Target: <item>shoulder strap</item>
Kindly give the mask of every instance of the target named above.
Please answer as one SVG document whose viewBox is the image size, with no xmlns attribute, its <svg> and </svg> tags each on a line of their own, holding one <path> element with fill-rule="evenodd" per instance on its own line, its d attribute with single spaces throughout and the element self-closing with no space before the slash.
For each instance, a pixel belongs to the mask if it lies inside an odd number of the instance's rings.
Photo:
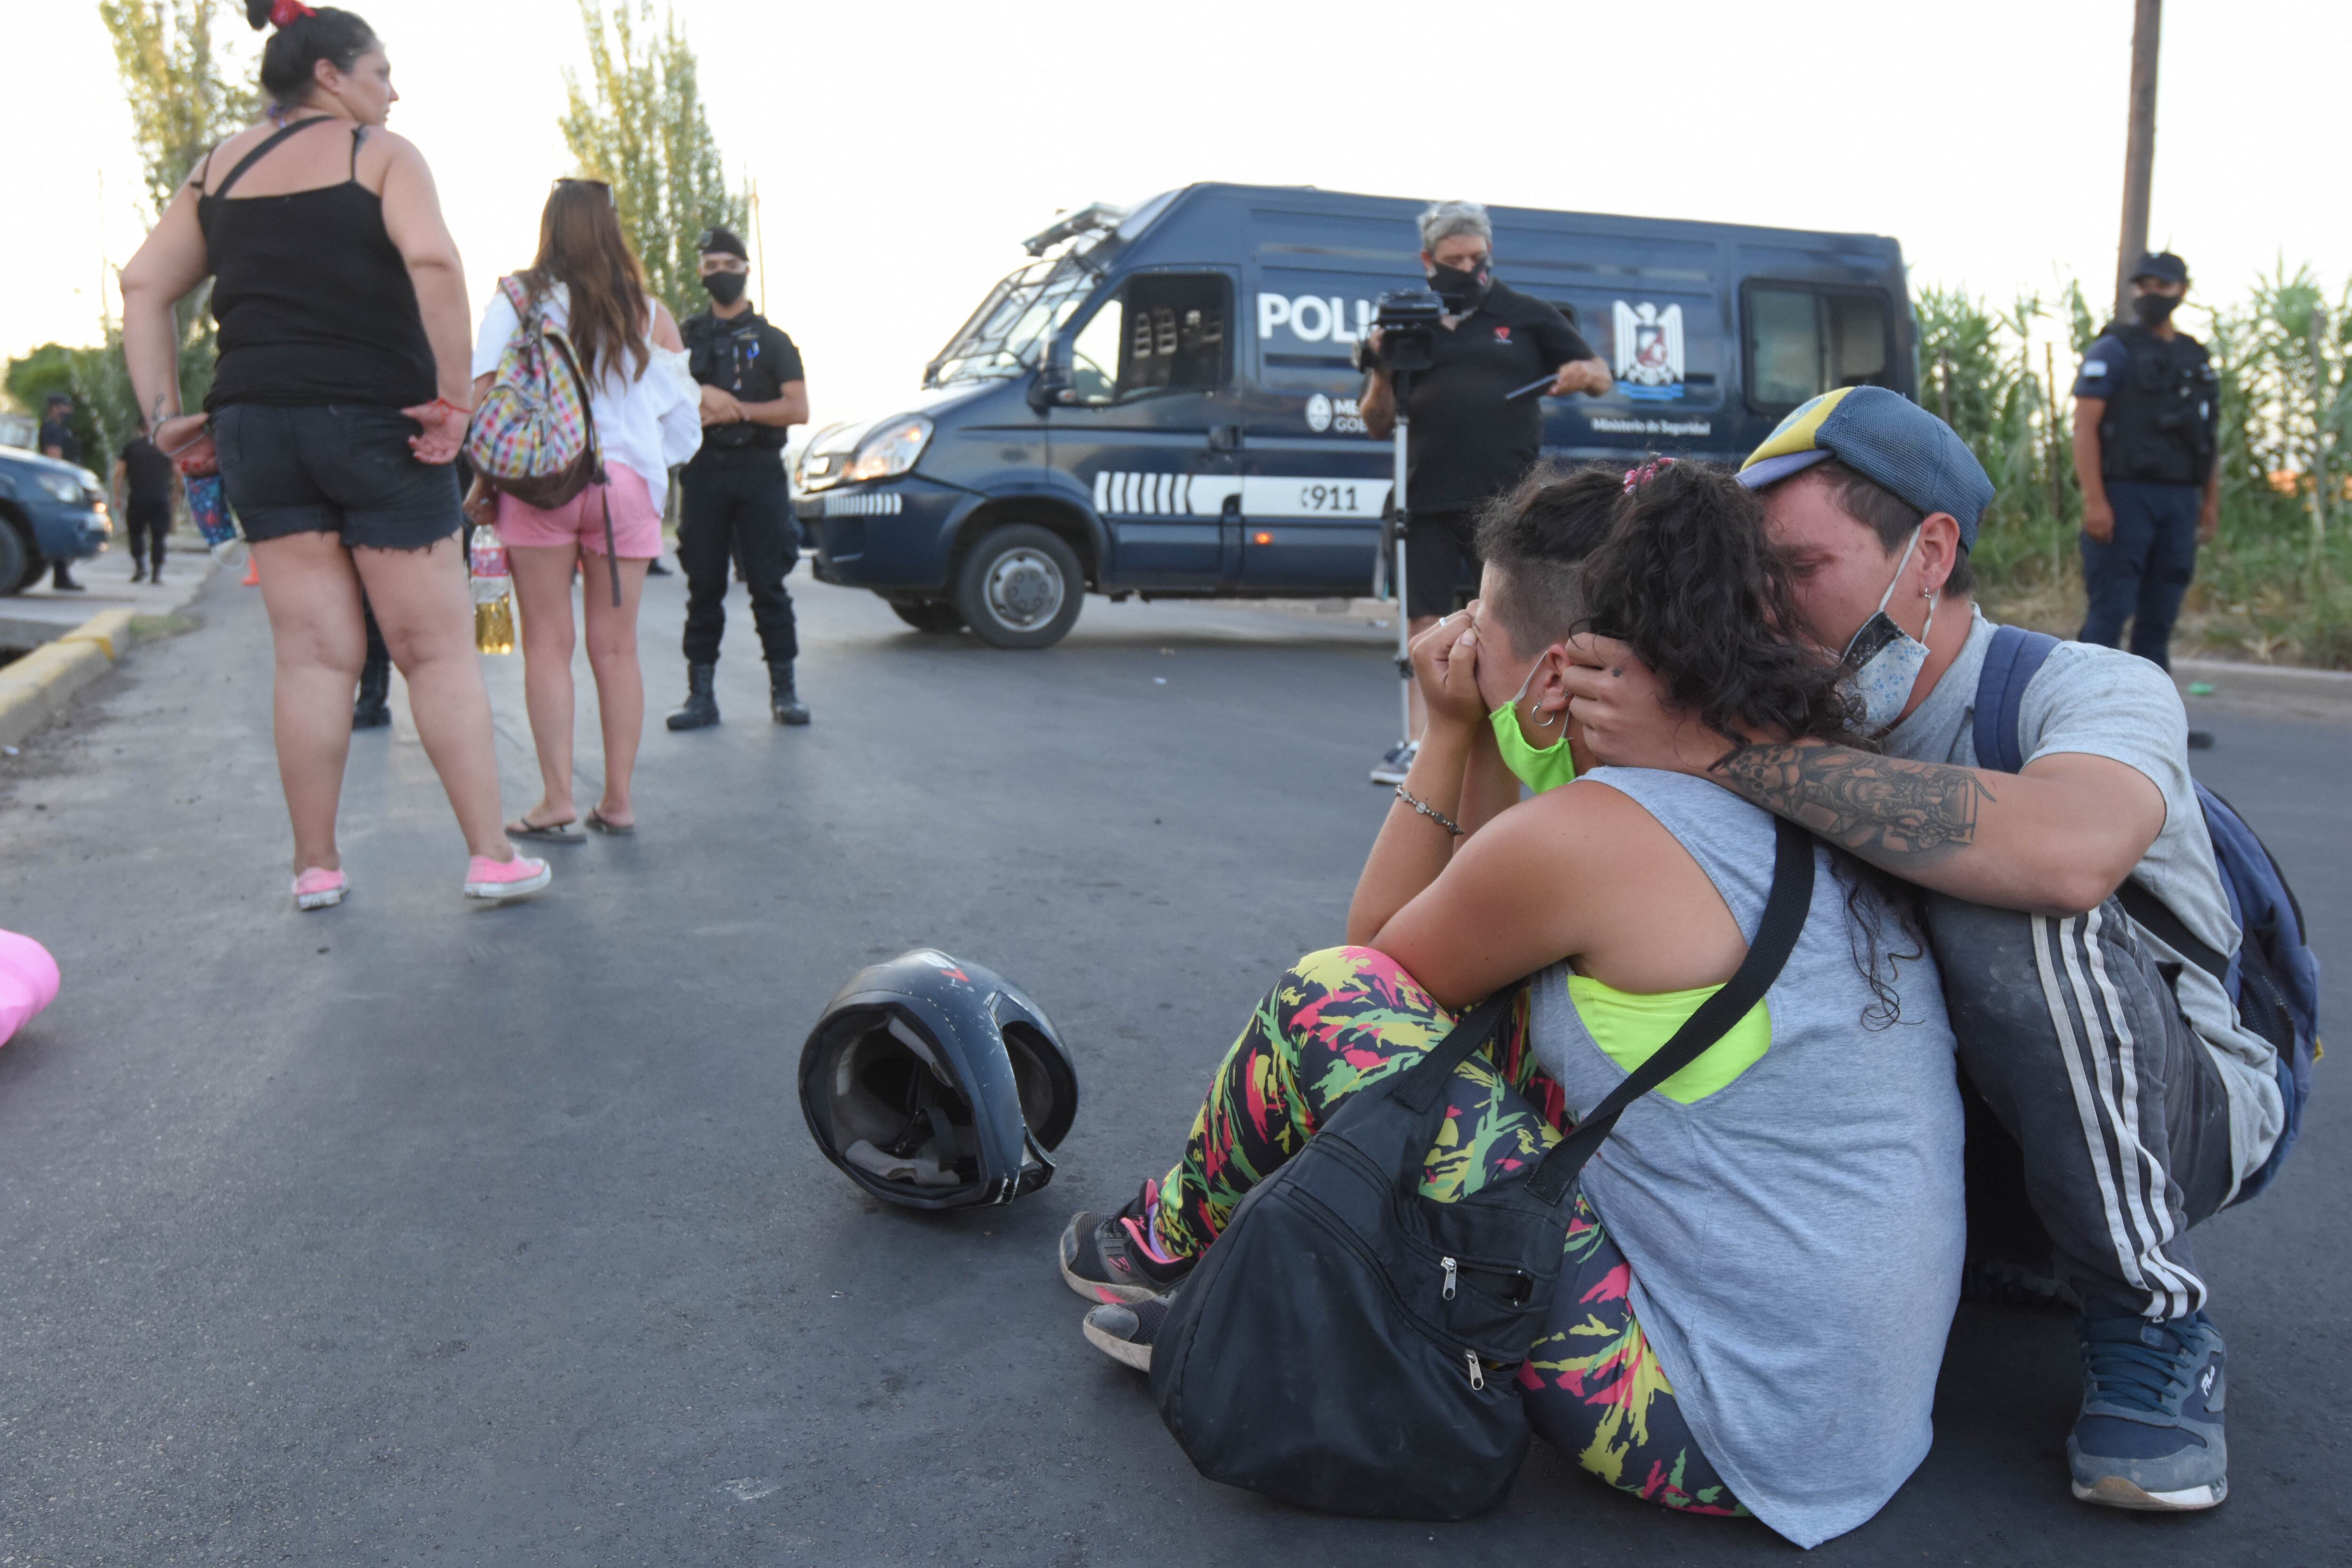
<svg viewBox="0 0 2352 1568">
<path fill-rule="evenodd" d="M 1814 887 L 1814 839 L 1809 832 L 1784 818 L 1776 818 L 1776 866 L 1770 893 L 1754 941 L 1733 978 L 1705 1001 L 1664 1046 L 1595 1107 L 1544 1160 L 1530 1181 L 1529 1191 L 1542 1202 L 1555 1205 L 1564 1197 L 1625 1109 L 1705 1053 L 1760 1001 L 1782 970 L 1806 921 Z"/>
<path fill-rule="evenodd" d="M 2116 890 L 2116 898 L 2132 919 L 2185 958 L 2226 984 L 2227 961 L 2221 953 L 2191 933 L 2178 916 L 2136 879 L 2127 879 Z"/>
<path fill-rule="evenodd" d="M 224 197 L 254 163 L 291 136 L 311 124 L 336 118 L 332 115 L 320 114 L 285 125 L 253 148 L 235 165 L 220 185 L 208 194 L 216 198 Z"/>
<path fill-rule="evenodd" d="M 356 182 L 356 163 L 367 127 L 363 124 L 355 123 L 352 130 L 350 163 L 348 179 Z"/>
<path fill-rule="evenodd" d="M 1975 700 L 1973 736 L 1978 766 L 2005 773 L 2019 773 L 2023 763 L 2019 721 L 2023 696 L 2032 680 L 2060 640 L 2049 635 L 2004 625 L 1995 629 L 1980 671 Z"/>
</svg>

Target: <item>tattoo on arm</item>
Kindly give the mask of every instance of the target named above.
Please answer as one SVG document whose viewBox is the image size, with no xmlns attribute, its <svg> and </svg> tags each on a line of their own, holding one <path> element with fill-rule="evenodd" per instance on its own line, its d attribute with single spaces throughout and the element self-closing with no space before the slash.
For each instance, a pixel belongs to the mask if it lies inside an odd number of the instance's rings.
<svg viewBox="0 0 2352 1568">
<path fill-rule="evenodd" d="M 1950 855 L 1974 842 L 1979 804 L 1996 798 L 1973 769 L 1892 758 L 1842 746 L 1777 743 L 1744 745 L 1718 766 L 1725 783 L 1744 797 L 1880 866 L 1894 868 Z"/>
</svg>

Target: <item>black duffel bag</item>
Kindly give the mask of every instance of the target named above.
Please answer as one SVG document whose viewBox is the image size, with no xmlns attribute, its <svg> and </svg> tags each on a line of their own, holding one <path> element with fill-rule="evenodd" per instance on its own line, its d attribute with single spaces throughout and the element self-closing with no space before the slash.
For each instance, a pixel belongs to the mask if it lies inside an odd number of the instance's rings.
<svg viewBox="0 0 2352 1568">
<path fill-rule="evenodd" d="M 1482 1513 L 1507 1495 L 1531 1439 L 1515 1376 L 1549 1317 L 1578 1173 L 1625 1107 L 1700 1056 L 1761 999 L 1790 952 L 1811 902 L 1814 868 L 1811 836 L 1781 820 L 1772 890 L 1756 938 L 1737 973 L 1530 1172 L 1445 1204 L 1418 1192 L 1454 1068 L 1491 1037 L 1525 980 L 1484 1001 L 1414 1068 L 1347 1100 L 1302 1150 L 1246 1195 L 1175 1299 L 1153 1342 L 1150 1386 L 1165 1423 L 1202 1475 L 1300 1507 L 1348 1515 L 1452 1521 Z"/>
</svg>

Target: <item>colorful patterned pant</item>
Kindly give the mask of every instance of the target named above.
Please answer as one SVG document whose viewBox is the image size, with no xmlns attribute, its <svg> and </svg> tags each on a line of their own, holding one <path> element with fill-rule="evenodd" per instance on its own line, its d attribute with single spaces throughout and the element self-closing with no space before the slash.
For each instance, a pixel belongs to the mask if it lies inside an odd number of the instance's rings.
<svg viewBox="0 0 2352 1568">
<path fill-rule="evenodd" d="M 1410 1067 L 1445 1037 L 1455 1021 L 1391 960 L 1370 948 L 1329 949 L 1304 957 L 1263 1000 L 1219 1069 L 1179 1163 L 1160 1184 L 1153 1238 L 1174 1257 L 1204 1253 L 1247 1190 L 1304 1145 L 1326 1115 L 1355 1090 Z M 1629 1266 L 1580 1194 L 1566 1243 L 1568 1256 L 1549 1321 L 1518 1375 L 1534 1429 L 1612 1486 L 1686 1512 L 1746 1515 L 1692 1437 L 1666 1378 L 1632 1311 Z M 1541 1072 L 1528 1046 L 1524 999 L 1493 1043 L 1456 1069 L 1451 1110 L 1423 1170 L 1422 1193 L 1450 1202 L 1542 1156 L 1567 1127 L 1562 1091 Z"/>
</svg>

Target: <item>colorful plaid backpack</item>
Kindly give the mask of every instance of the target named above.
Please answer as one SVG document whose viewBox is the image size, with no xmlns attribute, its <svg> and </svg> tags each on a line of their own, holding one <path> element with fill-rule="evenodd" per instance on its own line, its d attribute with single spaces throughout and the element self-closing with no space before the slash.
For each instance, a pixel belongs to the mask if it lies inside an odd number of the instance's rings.
<svg viewBox="0 0 2352 1568">
<path fill-rule="evenodd" d="M 572 500 L 590 485 L 604 482 L 587 382 L 567 334 L 546 321 L 538 301 L 510 275 L 499 283 L 515 310 L 520 324 L 503 350 L 491 385 L 474 414 L 464 446 L 476 472 L 495 488 L 534 508 L 551 509 Z"/>
</svg>

